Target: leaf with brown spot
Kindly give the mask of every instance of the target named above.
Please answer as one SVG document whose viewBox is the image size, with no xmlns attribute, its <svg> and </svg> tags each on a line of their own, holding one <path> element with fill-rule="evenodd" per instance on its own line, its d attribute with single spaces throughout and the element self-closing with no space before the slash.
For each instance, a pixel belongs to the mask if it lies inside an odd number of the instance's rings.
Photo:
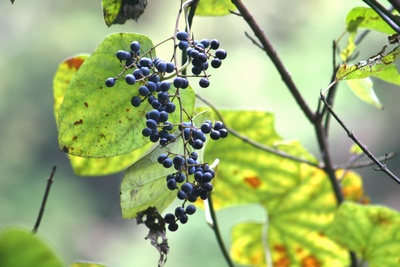
<svg viewBox="0 0 400 267">
<path fill-rule="evenodd" d="M 224 208 L 239 205 L 257 204 L 262 206 L 265 210 L 268 229 L 262 231 L 263 224 L 245 223 L 235 226 L 233 232 L 231 255 L 240 263 L 260 267 L 266 266 L 264 251 L 268 251 L 275 266 L 301 267 L 305 257 L 310 256 L 316 257 L 321 266 L 345 266 L 349 263 L 348 252 L 339 246 L 323 234 L 325 229 L 333 220 L 336 208 L 336 201 L 328 176 L 320 169 L 266 152 L 248 144 L 230 134 L 228 138 L 209 143 L 206 150 L 205 160 L 209 162 L 214 158 L 219 158 L 220 162 L 214 184 L 213 201 L 215 208 Z M 272 113 L 257 111 L 221 111 L 226 125 L 262 144 L 314 162 L 317 161 L 297 142 L 282 140 L 274 129 L 274 118 Z"/>
<path fill-rule="evenodd" d="M 357 254 L 357 256 L 367 262 L 369 267 L 392 267 L 399 266 L 400 260 L 400 213 L 385 207 L 376 205 L 363 205 L 350 202 L 343 202 L 337 211 L 333 224 L 329 228 L 327 232 L 328 236 L 346 248 Z"/>
<path fill-rule="evenodd" d="M 84 158 L 76 156 L 68 155 L 69 160 L 76 175 L 87 176 L 95 176 L 112 174 L 124 170 L 140 157 L 142 153 L 148 149 L 150 144 L 144 147 L 124 155 L 106 158 Z M 75 74 L 88 55 L 82 54 L 67 59 L 60 64 L 55 75 L 53 82 L 54 106 L 54 113 L 57 125 L 58 125 L 58 113 L 66 91 L 72 78 Z M 62 149 L 63 152 L 68 153 L 71 151 L 65 146 Z M 88 101 L 84 103 L 85 108 L 89 108 Z"/>
<path fill-rule="evenodd" d="M 132 96 L 138 95 L 138 88 L 145 83 L 141 81 L 131 85 L 127 85 L 122 74 L 118 79 L 115 85 L 111 88 L 105 87 L 105 80 L 109 77 L 115 77 L 126 69 L 115 56 L 116 51 L 123 49 L 128 51 L 131 41 L 140 41 L 142 55 L 153 47 L 152 41 L 147 36 L 130 33 L 117 33 L 107 36 L 96 50 L 87 58 L 71 80 L 60 108 L 58 125 L 59 133 L 58 138 L 60 147 L 67 147 L 71 155 L 90 158 L 103 158 L 127 154 L 150 143 L 149 138 L 145 137 L 141 133 L 146 121 L 145 114 L 152 108 L 146 100 L 140 107 L 132 108 L 131 101 Z M 181 91 L 180 95 L 186 112 L 192 114 L 195 98 L 194 90 L 190 87 Z M 169 121 L 173 123 L 179 121 L 179 112 L 169 115 Z M 77 127 L 73 124 L 82 119 L 83 123 Z M 154 49 L 148 56 L 156 57 Z M 71 136 L 79 136 L 73 142 Z M 175 98 L 176 106 L 179 98 Z M 175 89 L 171 89 L 172 95 Z"/>
</svg>

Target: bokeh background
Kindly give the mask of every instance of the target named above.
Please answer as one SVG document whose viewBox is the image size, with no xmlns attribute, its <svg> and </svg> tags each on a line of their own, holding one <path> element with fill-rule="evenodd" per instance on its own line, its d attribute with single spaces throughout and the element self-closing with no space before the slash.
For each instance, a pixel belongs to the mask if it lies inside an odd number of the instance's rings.
<svg viewBox="0 0 400 267">
<path fill-rule="evenodd" d="M 4 0 L 0 4 L 0 225 L 22 225 L 31 229 L 36 219 L 48 176 L 53 166 L 57 166 L 56 179 L 51 192 L 42 224 L 39 230 L 55 247 L 67 264 L 76 259 L 95 260 L 117 267 L 156 265 L 158 253 L 144 238 L 146 231 L 144 226 L 137 227 L 134 220 L 121 220 L 118 189 L 122 174 L 103 177 L 77 177 L 72 171 L 66 155 L 58 150 L 56 127 L 53 114 L 52 80 L 58 64 L 67 57 L 83 52 L 92 52 L 107 34 L 124 31 L 146 34 L 156 43 L 173 34 L 179 0 L 151 0 L 138 23 L 132 21 L 108 28 L 103 21 L 100 1 L 51 1 L 47 0 L 27 1 L 16 0 L 14 5 Z M 262 51 L 253 45 L 244 35 L 249 29 L 240 17 L 232 15 L 218 18 L 206 17 L 195 19 L 193 30 L 198 38 L 218 38 L 228 53 L 228 59 L 212 78 L 212 87 L 196 90 L 220 108 L 269 110 L 276 113 L 276 128 L 284 139 L 299 139 L 315 155 L 319 158 L 314 132 L 291 97 L 273 66 Z M 319 90 L 328 85 L 332 70 L 332 43 L 344 30 L 344 22 L 347 12 L 353 7 L 363 5 L 362 1 L 324 1 L 312 0 L 298 1 L 258 0 L 245 2 L 267 34 L 312 108 L 317 106 Z M 385 109 L 381 111 L 361 102 L 342 84 L 337 95 L 335 110 L 375 155 L 400 151 L 399 133 L 400 91 L 398 87 L 376 82 L 375 89 Z M 211 231 L 205 222 L 203 212 L 197 212 L 188 224 L 169 236 L 170 244 L 169 266 L 225 266 L 224 262 Z M 361 170 L 367 192 L 374 202 L 400 209 L 399 195 L 400 187 L 383 174 L 369 167 Z M 262 219 L 264 214 L 258 206 L 251 206 L 244 211 L 241 207 L 218 212 L 223 235 L 229 245 L 230 226 L 245 219 Z M 349 156 L 350 139 L 333 121 L 330 141 L 335 163 L 345 163 Z M 360 48 L 360 59 L 364 59 L 379 51 L 387 39 L 383 34 L 370 34 Z M 396 174 L 400 174 L 399 159 L 395 158 L 387 164 Z M 161 48 L 157 54 L 169 58 L 169 50 Z"/>
</svg>

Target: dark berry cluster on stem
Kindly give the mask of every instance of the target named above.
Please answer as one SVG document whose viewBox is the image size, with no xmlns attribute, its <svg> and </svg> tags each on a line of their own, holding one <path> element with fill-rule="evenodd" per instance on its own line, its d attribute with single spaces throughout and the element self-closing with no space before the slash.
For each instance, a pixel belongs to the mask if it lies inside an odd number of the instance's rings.
<svg viewBox="0 0 400 267">
<path fill-rule="evenodd" d="M 227 56 L 227 52 L 223 49 L 219 48 L 220 44 L 217 39 L 210 40 L 206 39 L 203 39 L 199 41 L 191 38 L 187 32 L 180 31 L 176 34 L 176 38 L 179 40 L 178 47 L 187 54 L 191 61 L 192 66 L 191 71 L 193 75 L 204 77 L 199 80 L 199 85 L 203 88 L 207 88 L 210 84 L 209 77 L 206 72 L 210 63 L 213 68 L 218 68 L 221 66 L 222 62 Z"/>
<path fill-rule="evenodd" d="M 195 214 L 196 208 L 193 204 L 185 205 L 195 202 L 199 199 L 206 200 L 213 189 L 212 181 L 215 174 L 208 164 L 200 161 L 196 150 L 202 149 L 208 137 L 213 140 L 227 137 L 228 133 L 223 123 L 219 121 L 214 122 L 207 120 L 200 125 L 194 125 L 193 119 L 183 112 L 183 104 L 180 100 L 178 108 L 173 101 L 175 97 L 179 97 L 179 90 L 187 88 L 189 84 L 187 76 L 180 73 L 174 63 L 165 61 L 159 58 L 152 58 L 151 53 L 147 52 L 141 55 L 139 42 L 133 41 L 130 46 L 130 51 L 118 50 L 116 56 L 125 70 L 117 76 L 108 78 L 105 83 L 108 87 L 114 86 L 118 78 L 125 74 L 124 79 L 127 86 L 141 83 L 131 99 L 132 106 L 139 107 L 145 100 L 151 108 L 145 115 L 146 121 L 141 134 L 152 142 L 157 143 L 163 147 L 167 147 L 167 152 L 158 156 L 158 161 L 165 169 L 171 169 L 171 173 L 166 178 L 166 190 L 176 191 L 177 198 L 183 201 L 182 205 L 176 208 L 174 213 L 168 213 L 164 218 L 169 230 L 174 231 L 178 230 L 178 223 L 185 224 L 188 220 L 188 215 Z M 190 39 L 186 32 L 178 32 L 175 37 L 180 41 L 178 46 L 188 54 L 193 66 L 192 71 L 195 76 L 203 77 L 199 80 L 200 87 L 208 87 L 209 81 L 206 72 L 210 59 L 212 67 L 217 68 L 221 65 L 221 61 L 227 56 L 225 50 L 219 48 L 219 43 L 216 39 L 209 41 L 205 39 L 198 41 Z M 187 121 L 181 121 L 174 124 L 170 122 L 170 115 L 177 110 L 187 117 Z M 182 143 L 184 153 L 178 153 L 169 150 L 168 145 L 178 140 Z M 171 93 L 172 84 L 177 90 Z M 171 82 L 168 77 L 174 77 Z"/>
</svg>

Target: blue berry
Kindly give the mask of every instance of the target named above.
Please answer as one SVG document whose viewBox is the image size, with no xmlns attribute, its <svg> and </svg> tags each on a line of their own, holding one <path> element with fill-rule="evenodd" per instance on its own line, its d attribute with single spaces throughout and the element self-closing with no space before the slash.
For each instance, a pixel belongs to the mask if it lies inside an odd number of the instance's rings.
<svg viewBox="0 0 400 267">
<path fill-rule="evenodd" d="M 166 122 L 168 120 L 168 116 L 169 116 L 167 112 L 165 111 L 161 111 L 160 114 L 159 121 L 162 122 Z"/>
<path fill-rule="evenodd" d="M 215 50 L 218 49 L 220 44 L 218 40 L 214 39 L 212 41 L 211 39 L 210 45 L 211 49 Z"/>
<path fill-rule="evenodd" d="M 154 82 L 150 81 L 148 81 L 146 85 L 146 86 L 149 90 L 151 93 L 156 91 L 157 87 L 157 86 Z"/>
<path fill-rule="evenodd" d="M 150 73 L 150 69 L 147 67 L 143 67 L 143 65 L 140 69 L 142 72 L 144 76 L 148 76 Z"/>
<path fill-rule="evenodd" d="M 142 131 L 142 135 L 146 137 L 148 137 L 152 134 L 152 130 L 151 129 L 146 127 L 146 129 L 145 127 Z"/>
<path fill-rule="evenodd" d="M 135 69 L 133 73 L 133 75 L 134 75 L 136 79 L 140 79 L 144 77 L 143 73 L 141 69 Z"/>
<path fill-rule="evenodd" d="M 170 82 L 164 81 L 160 83 L 160 87 L 161 91 L 164 91 L 165 92 L 169 90 L 170 88 Z"/>
<path fill-rule="evenodd" d="M 213 178 L 211 173 L 209 172 L 205 172 L 204 174 L 203 172 L 202 181 L 205 182 L 210 182 L 212 179 Z"/>
<path fill-rule="evenodd" d="M 191 151 L 190 158 L 192 158 L 193 160 L 197 160 L 198 159 L 198 155 L 197 152 L 193 151 L 192 153 Z"/>
<path fill-rule="evenodd" d="M 152 133 L 149 138 L 151 142 L 155 143 L 158 142 L 159 138 L 159 137 L 158 133 Z"/>
<path fill-rule="evenodd" d="M 226 58 L 227 57 L 227 53 L 226 51 L 222 49 L 218 49 L 215 53 L 215 55 L 217 58 L 222 60 Z"/>
<path fill-rule="evenodd" d="M 166 61 L 161 60 L 157 62 L 156 67 L 159 72 L 165 72 L 167 67 L 166 63 L 164 62 Z"/>
<path fill-rule="evenodd" d="M 224 128 L 222 129 L 219 130 L 219 131 L 221 138 L 223 138 L 227 137 L 228 133 L 228 131 Z"/>
<path fill-rule="evenodd" d="M 111 77 L 107 79 L 105 83 L 106 86 L 109 87 L 113 87 L 115 85 L 116 81 L 116 79 L 112 77 Z"/>
<path fill-rule="evenodd" d="M 131 56 L 129 52 L 123 50 L 119 50 L 118 52 L 117 50 L 116 56 L 118 59 L 122 61 L 122 60 L 126 60 L 130 59 Z"/>
<path fill-rule="evenodd" d="M 191 204 L 192 205 L 189 205 L 187 206 L 185 212 L 187 213 L 185 214 L 191 215 L 195 213 L 196 212 L 196 208 L 195 206 Z"/>
<path fill-rule="evenodd" d="M 160 116 L 160 112 L 157 110 L 153 110 L 149 111 L 146 115 L 147 115 L 146 118 L 148 119 L 152 119 L 156 121 L 156 122 L 159 121 Z"/>
<path fill-rule="evenodd" d="M 176 34 L 176 38 L 181 41 L 189 39 L 187 38 L 189 37 L 187 32 L 181 31 Z"/>
<path fill-rule="evenodd" d="M 192 147 L 195 149 L 201 149 L 203 146 L 203 141 L 199 139 L 196 139 L 193 143 Z"/>
<path fill-rule="evenodd" d="M 140 59 L 139 63 L 142 67 L 151 68 L 153 64 L 153 62 L 150 58 L 144 57 Z"/>
<path fill-rule="evenodd" d="M 154 99 L 151 103 L 151 106 L 155 109 L 156 109 L 161 106 L 161 104 L 157 99 L 155 101 Z"/>
<path fill-rule="evenodd" d="M 172 73 L 175 69 L 175 67 L 174 63 L 170 62 L 167 62 L 166 65 L 166 70 L 164 70 L 168 73 Z"/>
<path fill-rule="evenodd" d="M 211 128 L 212 128 L 211 124 L 207 123 L 203 123 L 201 126 L 201 128 L 200 128 L 203 133 L 206 134 L 210 133 L 211 132 Z"/>
<path fill-rule="evenodd" d="M 171 179 L 167 181 L 167 185 L 168 189 L 173 190 L 174 190 L 178 187 L 176 185 L 176 181 L 175 179 Z"/>
<path fill-rule="evenodd" d="M 216 58 L 211 61 L 211 66 L 214 68 L 219 68 L 221 66 L 222 62 L 220 59 Z"/>
<path fill-rule="evenodd" d="M 170 223 L 168 226 L 168 228 L 171 232 L 175 232 L 179 227 L 179 225 L 178 224 L 174 222 L 175 223 Z"/>
<path fill-rule="evenodd" d="M 216 130 L 212 130 L 210 133 L 210 138 L 214 140 L 216 140 L 220 139 L 221 135 L 219 131 Z"/>
<path fill-rule="evenodd" d="M 168 102 L 170 103 L 167 103 L 165 112 L 166 111 L 168 113 L 173 113 L 176 109 L 176 107 L 174 103 L 173 102 Z"/>
<path fill-rule="evenodd" d="M 171 158 L 166 158 L 162 163 L 163 167 L 168 168 L 172 167 L 173 163 Z"/>
<path fill-rule="evenodd" d="M 191 51 L 189 56 L 193 59 L 197 59 L 198 56 L 200 52 L 197 50 L 193 50 Z"/>
<path fill-rule="evenodd" d="M 183 207 L 178 207 L 175 209 L 175 213 L 174 213 L 177 218 L 178 216 L 178 218 L 185 214 L 185 211 Z"/>
<path fill-rule="evenodd" d="M 188 216 L 185 214 L 183 215 L 179 218 L 179 220 L 182 224 L 186 224 L 188 220 Z"/>
<path fill-rule="evenodd" d="M 201 69 L 197 67 L 193 66 L 191 70 L 194 75 L 196 75 L 196 76 L 201 74 Z"/>
<path fill-rule="evenodd" d="M 214 125 L 214 130 L 218 130 L 216 131 L 223 129 L 224 128 L 224 124 L 220 121 L 216 121 Z"/>
<path fill-rule="evenodd" d="M 125 77 L 125 80 L 127 84 L 131 85 L 135 84 L 136 80 L 137 79 L 133 76 L 135 75 L 129 74 L 128 73 Z"/>
<path fill-rule="evenodd" d="M 178 199 L 183 200 L 185 200 L 187 196 L 186 192 L 182 191 L 184 190 L 179 190 L 177 194 Z"/>
<path fill-rule="evenodd" d="M 146 126 L 151 129 L 156 129 L 158 124 L 154 119 L 148 119 L 146 122 Z"/>
<path fill-rule="evenodd" d="M 203 44 L 204 48 L 208 48 L 210 44 L 210 41 L 207 39 L 203 39 L 199 42 L 202 44 Z"/>
<path fill-rule="evenodd" d="M 176 182 L 181 183 L 184 181 L 185 181 L 186 177 L 187 176 L 183 173 L 179 173 L 181 172 L 177 173 L 175 178 L 176 180 Z"/>
<path fill-rule="evenodd" d="M 197 60 L 198 60 L 203 63 L 205 63 L 208 59 L 206 54 L 204 53 L 199 53 L 198 57 L 197 55 Z"/>
<path fill-rule="evenodd" d="M 145 86 L 140 86 L 138 91 L 140 95 L 144 96 L 148 96 L 150 94 L 150 90 Z"/>
<path fill-rule="evenodd" d="M 189 47 L 189 43 L 186 41 L 180 41 L 178 45 L 179 48 L 184 51 Z"/>
<path fill-rule="evenodd" d="M 135 52 L 138 52 L 140 49 L 140 43 L 136 41 L 133 41 L 130 45 L 130 49 Z"/>
<path fill-rule="evenodd" d="M 178 77 L 176 77 L 173 82 L 174 87 L 179 88 L 181 88 L 184 82 L 184 78 Z"/>
<path fill-rule="evenodd" d="M 203 185 L 203 189 L 207 192 L 211 192 L 213 189 L 213 187 L 211 183 L 209 182 L 205 182 Z"/>
<path fill-rule="evenodd" d="M 163 126 L 163 128 L 162 126 L 163 130 L 167 131 L 171 131 L 173 130 L 173 126 L 170 122 L 166 121 Z M 170 139 L 170 135 L 169 133 L 167 138 Z"/>
<path fill-rule="evenodd" d="M 191 183 L 187 182 L 185 183 L 181 186 L 181 190 L 185 192 L 186 193 L 190 193 L 193 189 L 193 185 Z"/>
<path fill-rule="evenodd" d="M 158 156 L 157 160 L 161 165 L 163 161 L 167 158 L 168 158 L 168 155 L 166 154 L 162 154 Z"/>
<path fill-rule="evenodd" d="M 209 80 L 206 78 L 201 78 L 199 82 L 199 85 L 203 88 L 207 88 L 210 84 Z"/>
<path fill-rule="evenodd" d="M 141 99 L 139 96 L 134 96 L 133 98 L 132 96 L 131 102 L 132 106 L 137 107 L 139 107 L 141 103 L 142 100 Z"/>
<path fill-rule="evenodd" d="M 175 223 L 175 216 L 171 213 L 167 213 L 164 218 L 165 222 L 168 224 Z"/>
</svg>

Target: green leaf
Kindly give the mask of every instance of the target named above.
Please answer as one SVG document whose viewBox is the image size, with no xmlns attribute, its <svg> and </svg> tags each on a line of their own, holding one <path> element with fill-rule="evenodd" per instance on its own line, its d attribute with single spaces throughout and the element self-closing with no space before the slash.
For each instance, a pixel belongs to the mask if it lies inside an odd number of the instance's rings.
<svg viewBox="0 0 400 267">
<path fill-rule="evenodd" d="M 166 176 L 177 171 L 172 167 L 168 169 L 164 168 L 157 160 L 158 156 L 170 152 L 174 154 L 184 155 L 184 149 L 181 136 L 167 147 L 156 146 L 146 155 L 135 163 L 125 171 L 120 189 L 120 202 L 122 213 L 122 217 L 127 219 L 136 217 L 137 213 L 145 210 L 150 207 L 155 207 L 160 214 L 176 197 L 177 192 L 169 190 L 166 186 Z M 212 115 L 208 112 L 202 112 L 194 118 L 194 125 L 199 126 Z M 199 152 L 199 160 L 202 161 L 202 149 Z M 175 134 L 176 136 L 180 135 L 179 130 Z"/>
<path fill-rule="evenodd" d="M 202 0 L 201 2 L 200 0 L 196 10 L 196 15 L 205 16 L 221 16 L 230 14 L 229 10 L 230 11 L 232 11 L 236 10 L 236 8 L 234 4 L 229 0 Z"/>
<path fill-rule="evenodd" d="M 327 230 L 327 235 L 343 246 L 357 254 L 357 256 L 368 262 L 368 266 L 373 267 L 382 267 L 380 266 L 390 267 L 399 266 L 400 258 L 400 213 L 382 206 L 370 205 L 362 205 L 350 202 L 344 202 L 339 208 L 331 227 Z"/>
<path fill-rule="evenodd" d="M 102 264 L 93 262 L 81 261 L 76 261 L 69 266 L 70 267 L 107 267 L 107 265 Z"/>
<path fill-rule="evenodd" d="M 365 28 L 371 30 L 378 31 L 384 33 L 388 35 L 395 33 L 395 31 L 375 12 L 372 8 L 362 7 L 355 7 L 347 14 L 346 21 L 347 29 L 349 32 L 353 32 L 360 28 Z"/>
<path fill-rule="evenodd" d="M 122 0 L 102 0 L 102 4 L 104 19 L 107 26 L 110 27 L 116 19 L 121 9 L 122 4 Z"/>
<path fill-rule="evenodd" d="M 346 48 L 342 50 L 340 55 L 342 60 L 345 62 L 351 57 L 356 49 L 355 39 L 357 32 L 358 28 L 365 28 L 371 30 L 382 32 L 389 35 L 396 33 L 373 9 L 365 7 L 354 7 L 348 14 L 346 18 L 346 27 L 349 34 L 348 42 Z"/>
<path fill-rule="evenodd" d="M 239 239 L 232 241 L 233 253 L 246 258 L 247 263 L 256 266 L 265 266 L 264 252 L 261 248 L 263 241 L 268 244 L 274 266 L 304 266 L 305 262 L 314 262 L 316 266 L 345 266 L 348 262 L 348 253 L 324 235 L 324 230 L 332 222 L 337 204 L 327 175 L 320 169 L 266 152 L 248 144 L 235 136 L 229 135 L 226 139 L 208 143 L 205 161 L 211 161 L 210 157 L 220 158 L 220 163 L 214 184 L 213 202 L 217 208 L 228 207 L 237 205 L 256 204 L 261 205 L 266 211 L 268 218 L 268 240 L 264 241 L 258 229 L 257 236 L 247 237 L 253 243 L 245 245 L 260 249 L 244 255 L 244 242 Z M 222 115 L 227 126 L 264 145 L 272 147 L 277 143 L 279 149 L 312 162 L 317 162 L 298 142 L 283 142 L 274 130 L 272 113 L 263 112 L 239 111 L 221 111 Z M 253 225 L 241 226 L 249 230 Z M 281 264 L 286 261 L 286 265 Z M 242 235 L 246 234 L 243 230 Z"/>
<path fill-rule="evenodd" d="M 153 45 L 150 39 L 143 35 L 126 33 L 117 33 L 109 36 L 105 39 L 89 58 L 87 58 L 73 78 L 66 92 L 59 114 L 59 145 L 63 151 L 73 155 L 84 157 L 109 157 L 128 153 L 149 143 L 148 138 L 143 137 L 141 132 L 145 124 L 145 113 L 152 109 L 146 100 L 138 109 L 131 106 L 130 99 L 138 93 L 138 87 L 145 83 L 141 81 L 129 87 L 123 80 L 123 74 L 119 77 L 114 87 L 108 89 L 104 84 L 106 78 L 118 76 L 124 69 L 115 57 L 115 52 L 121 49 L 129 50 L 130 43 L 135 40 L 141 43 L 141 54 L 144 55 Z M 180 92 L 187 113 L 191 114 L 195 98 L 194 92 L 190 87 Z M 179 120 L 179 114 L 173 114 L 169 120 L 173 122 Z M 155 57 L 154 50 L 150 56 Z M 177 98 L 174 103 L 178 103 Z"/>
<path fill-rule="evenodd" d="M 395 64 L 389 64 L 384 70 L 373 75 L 371 75 L 382 80 L 386 82 L 391 83 L 396 85 L 400 85 L 400 74 Z"/>
<path fill-rule="evenodd" d="M 40 266 L 41 267 L 59 267 L 65 266 L 59 256 L 50 246 L 47 241 L 44 241 L 41 237 L 36 234 L 33 234 L 29 231 L 24 229 L 13 227 L 9 227 L 1 230 L 0 235 L 0 266 L 9 267 L 13 266 L 24 267 Z"/>
<path fill-rule="evenodd" d="M 87 176 L 95 176 L 112 174 L 121 171 L 131 165 L 136 160 L 149 148 L 150 144 L 124 155 L 106 158 L 84 158 L 76 156 L 68 155 L 69 160 L 76 175 Z M 88 58 L 89 54 L 81 54 L 76 56 L 68 58 L 60 64 L 54 77 L 53 83 L 54 105 L 54 113 L 57 125 L 58 125 L 58 116 L 61 104 L 64 98 L 65 93 L 72 79 L 84 61 Z"/>
<path fill-rule="evenodd" d="M 351 90 L 358 98 L 367 103 L 379 109 L 383 109 L 383 107 L 375 93 L 373 89 L 373 84 L 372 80 L 368 77 L 367 78 L 361 79 L 348 80 L 346 81 L 348 86 Z"/>
</svg>

